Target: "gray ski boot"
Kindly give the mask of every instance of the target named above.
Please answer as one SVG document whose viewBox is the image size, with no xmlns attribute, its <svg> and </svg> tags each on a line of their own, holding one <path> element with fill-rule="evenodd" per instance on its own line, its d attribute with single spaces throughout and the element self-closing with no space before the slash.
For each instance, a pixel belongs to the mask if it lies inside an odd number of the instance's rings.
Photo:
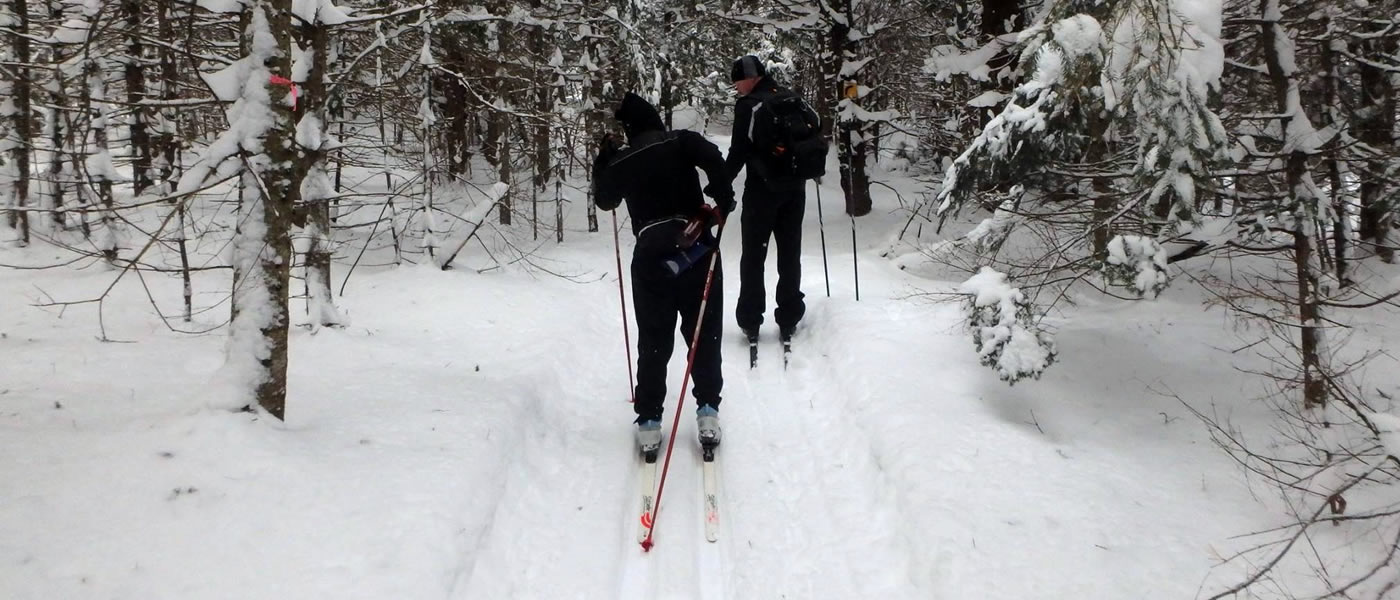
<svg viewBox="0 0 1400 600">
<path fill-rule="evenodd" d="M 662 437 L 660 420 L 649 420 L 637 424 L 636 439 L 639 450 L 647 463 L 655 461 L 658 453 Z"/>
<path fill-rule="evenodd" d="M 721 440 L 721 431 L 719 423 L 717 408 L 709 405 L 701 405 L 697 410 L 697 428 L 701 445 L 703 449 L 711 451 L 719 445 Z"/>
</svg>

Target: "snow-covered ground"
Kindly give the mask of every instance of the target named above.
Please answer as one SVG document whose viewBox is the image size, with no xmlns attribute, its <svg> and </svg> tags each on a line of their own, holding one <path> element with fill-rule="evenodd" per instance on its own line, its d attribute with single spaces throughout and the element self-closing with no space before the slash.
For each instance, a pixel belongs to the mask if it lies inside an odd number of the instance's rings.
<svg viewBox="0 0 1400 600">
<path fill-rule="evenodd" d="M 1239 571 L 1211 568 L 1242 545 L 1230 537 L 1279 524 L 1266 492 L 1257 496 L 1177 398 L 1245 420 L 1270 418 L 1256 403 L 1262 383 L 1240 372 L 1230 323 L 1187 290 L 1172 289 L 1152 304 L 1086 297 L 1056 332 L 1061 357 L 1042 379 L 1008 387 L 978 363 L 956 303 L 938 303 L 927 292 L 949 292 L 955 283 L 916 278 L 872 250 L 904 222 L 891 194 L 879 188 L 875 214 L 856 220 L 861 299 L 855 300 L 850 219 L 840 212 L 840 189 L 832 182 L 822 188 L 831 295 L 825 293 L 816 197 L 809 197 L 803 267 L 809 309 L 786 371 L 770 320 L 758 368 L 750 371 L 732 315 L 737 290 L 738 235 L 725 237 L 726 350 L 719 542 L 705 542 L 700 513 L 698 454 L 689 396 L 650 554 L 635 544 L 638 499 L 626 363 L 611 232 L 582 233 L 582 203 L 573 203 L 565 244 L 544 243 L 538 256 L 568 280 L 516 265 L 484 272 L 415 266 L 358 268 L 338 303 L 353 321 L 349 328 L 293 331 L 287 422 L 210 410 L 203 405 L 221 361 L 224 333 L 174 334 L 156 316 L 140 280 L 129 274 L 102 307 L 108 342 L 99 341 L 97 305 L 37 308 L 36 302 L 93 298 L 115 275 L 104 267 L 0 271 L 0 592 L 5 599 L 616 598 L 1181 599 L 1230 581 Z M 196 277 L 196 326 L 226 318 L 227 270 Z M 166 313 L 178 314 L 179 279 L 148 275 L 143 279 Z M 43 264 L 63 254 L 40 246 L 0 250 L 0 264 Z M 673 358 L 668 426 L 683 365 L 679 350 Z"/>
</svg>

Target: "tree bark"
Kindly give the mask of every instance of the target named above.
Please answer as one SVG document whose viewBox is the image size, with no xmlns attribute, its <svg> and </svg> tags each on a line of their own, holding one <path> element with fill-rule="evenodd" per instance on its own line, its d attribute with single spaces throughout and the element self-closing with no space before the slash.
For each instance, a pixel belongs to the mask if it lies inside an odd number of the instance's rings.
<svg viewBox="0 0 1400 600">
<path fill-rule="evenodd" d="M 1387 181 L 1394 177 L 1395 173 L 1387 173 L 1387 166 L 1396 154 L 1395 133 L 1397 103 L 1394 83 L 1384 69 L 1370 62 L 1359 62 L 1362 98 L 1354 123 L 1356 138 L 1366 146 L 1361 151 L 1367 154 L 1360 180 L 1360 212 L 1359 237 L 1374 244 L 1376 254 L 1389 263 L 1395 261 L 1395 247 L 1389 238 L 1392 225 L 1394 207 L 1386 199 Z M 1359 53 L 1366 56 L 1393 56 L 1397 50 L 1397 40 L 1392 38 L 1373 40 L 1360 44 Z"/>
<path fill-rule="evenodd" d="M 236 352 L 253 352 L 252 356 L 235 357 L 240 361 L 253 360 L 257 366 L 253 394 L 259 406 L 281 421 L 285 418 L 288 356 L 290 266 L 293 258 L 290 233 L 298 186 L 294 129 L 290 107 L 283 101 L 288 95 L 287 87 L 250 79 L 245 85 L 265 85 L 270 102 L 268 108 L 273 121 L 263 136 L 264 155 L 250 157 L 246 162 L 240 220 L 246 224 L 237 236 L 234 299 L 239 309 L 232 325 L 234 340 L 230 347 Z M 276 54 L 264 61 L 269 76 L 288 78 L 291 73 L 291 0 L 261 0 L 253 7 L 253 11 L 262 11 L 268 23 L 267 29 L 276 41 Z"/>
<path fill-rule="evenodd" d="M 302 189 L 312 189 L 310 197 L 299 197 L 303 232 L 309 238 L 304 261 L 306 272 L 305 281 L 310 318 L 317 326 L 336 326 L 342 324 L 339 312 L 335 310 L 330 285 L 333 252 L 330 207 L 331 186 L 327 174 L 326 152 L 321 148 L 307 148 L 298 144 L 296 150 L 298 154 L 296 179 L 301 182 Z M 296 30 L 298 43 L 302 48 L 310 50 L 310 65 L 305 81 L 299 83 L 300 88 L 295 113 L 300 119 L 313 118 L 319 123 L 323 148 L 328 134 L 327 108 L 328 104 L 326 78 L 330 57 L 329 31 L 326 25 L 318 22 L 310 24 L 302 23 Z"/>
<path fill-rule="evenodd" d="M 32 85 L 30 63 L 31 57 L 28 7 L 27 0 L 12 0 L 12 10 L 16 22 L 13 26 L 15 34 L 11 36 L 16 65 L 17 79 L 11 84 L 15 110 L 12 121 L 12 127 L 19 142 L 11 151 L 15 175 L 12 188 L 14 207 L 22 209 L 29 206 L 30 158 L 30 146 L 33 139 L 32 124 L 31 93 Z M 9 212 L 9 226 L 19 232 L 19 244 L 26 246 L 30 243 L 30 225 L 27 212 L 20 210 Z"/>
<path fill-rule="evenodd" d="M 1293 262 L 1300 335 L 1299 349 L 1304 409 L 1322 408 L 1326 401 L 1326 390 L 1322 370 L 1320 316 L 1321 312 L 1316 295 L 1316 276 L 1313 264 L 1313 232 L 1317 230 L 1318 212 L 1316 208 L 1320 199 L 1310 197 L 1303 183 L 1307 170 L 1307 154 L 1295 147 L 1287 156 L 1285 169 L 1287 190 L 1286 207 L 1292 214 L 1295 224 L 1293 230 Z M 1292 108 L 1295 103 L 1293 99 L 1299 92 L 1293 67 L 1284 64 L 1279 44 L 1291 44 L 1278 21 L 1269 20 L 1268 15 L 1278 15 L 1278 0 L 1260 0 L 1261 26 L 1260 46 L 1263 51 L 1278 110 L 1281 115 L 1280 131 L 1287 131 Z"/>
<path fill-rule="evenodd" d="M 845 200 L 845 212 L 852 216 L 864 216 L 872 210 L 867 163 L 868 136 L 863 121 L 853 115 L 847 118 L 838 118 L 837 130 L 838 158 L 841 184 Z M 849 24 L 854 22 L 852 0 L 841 0 L 833 6 L 843 15 L 843 19 L 832 19 L 829 41 L 835 64 L 839 89 L 837 106 L 843 102 L 856 104 L 858 100 L 859 79 L 855 73 L 842 73 L 844 66 L 854 59 L 859 48 L 857 43 L 851 39 Z"/>
<path fill-rule="evenodd" d="M 124 69 L 127 97 L 131 109 L 130 138 L 133 157 L 133 184 L 135 194 L 140 194 L 151 185 L 152 147 L 147 125 L 147 109 L 139 104 L 147 98 L 144 71 L 143 46 L 141 42 L 143 13 L 146 9 L 141 0 L 122 0 L 122 8 L 125 13 L 128 39 L 126 63 Z"/>
</svg>

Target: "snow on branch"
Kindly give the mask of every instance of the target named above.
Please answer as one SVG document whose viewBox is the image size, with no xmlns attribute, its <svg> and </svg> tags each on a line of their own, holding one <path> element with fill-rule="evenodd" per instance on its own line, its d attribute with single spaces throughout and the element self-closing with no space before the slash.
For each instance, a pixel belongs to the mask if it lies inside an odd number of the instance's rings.
<svg viewBox="0 0 1400 600">
<path fill-rule="evenodd" d="M 989 81 L 991 72 L 988 62 L 1004 50 L 1018 43 L 1019 33 L 1008 33 L 997 37 L 985 45 L 971 52 L 963 53 L 956 46 L 950 45 L 939 46 L 933 50 L 933 54 L 924 61 L 923 72 L 934 76 L 939 82 L 945 82 L 954 74 L 966 75 L 977 81 Z"/>
<path fill-rule="evenodd" d="M 1056 350 L 1052 336 L 1037 326 L 1030 302 L 1019 289 L 1010 285 L 1007 276 L 989 267 L 983 267 L 980 271 L 959 286 L 958 291 L 969 296 L 965 306 L 969 317 L 967 327 L 972 333 L 981 364 L 993 368 L 1002 380 L 1012 384 L 1027 377 L 1038 378 L 1056 359 Z"/>
<path fill-rule="evenodd" d="M 1104 278 L 1111 284 L 1127 287 L 1133 290 L 1138 297 L 1157 297 L 1168 286 L 1167 261 L 1166 252 L 1158 242 L 1148 237 L 1135 235 L 1120 235 L 1114 237 L 1108 244 L 1108 256 L 1103 267 Z"/>
<path fill-rule="evenodd" d="M 1031 77 L 1017 87 L 999 115 L 991 119 L 969 146 L 947 169 L 939 195 L 938 214 L 960 207 L 984 182 L 1000 182 L 1015 177 L 1034 176 L 1048 159 L 1059 152 L 1057 145 L 1064 142 L 1058 129 L 1049 127 L 1050 122 L 1063 112 L 1068 99 L 1085 87 L 1080 80 L 1085 72 L 1096 73 L 1102 62 L 1101 29 L 1097 21 L 1086 15 L 1076 15 L 1047 26 L 1036 26 L 1018 35 L 1027 45 L 1022 54 L 1025 61 L 1034 61 Z"/>
</svg>

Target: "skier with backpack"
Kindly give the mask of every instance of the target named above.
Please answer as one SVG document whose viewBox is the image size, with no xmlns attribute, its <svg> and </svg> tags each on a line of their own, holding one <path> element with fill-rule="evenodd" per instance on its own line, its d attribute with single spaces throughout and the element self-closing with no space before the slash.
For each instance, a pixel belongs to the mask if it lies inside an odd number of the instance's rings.
<svg viewBox="0 0 1400 600">
<path fill-rule="evenodd" d="M 689 348 L 699 326 L 693 366 L 693 394 L 697 402 L 697 427 L 702 445 L 712 449 L 720 440 L 718 409 L 721 400 L 722 274 L 719 263 L 706 260 L 719 242 L 709 229 L 727 218 L 736 205 L 728 171 L 718 147 L 696 132 L 685 130 L 667 131 L 656 109 L 642 97 L 627 92 L 614 115 L 626 133 L 628 145 L 622 148 L 611 136 L 605 136 L 592 168 L 595 204 L 603 210 L 614 210 L 625 200 L 637 239 L 630 268 L 638 333 L 637 383 L 634 392 L 638 448 L 649 461 L 654 461 L 661 442 L 661 424 L 668 362 L 673 350 L 678 314 L 681 332 Z M 710 182 L 702 191 L 716 202 L 717 209 L 704 204 L 696 168 L 704 171 Z M 708 298 L 704 298 L 709 263 L 714 267 Z"/>
<path fill-rule="evenodd" d="M 742 256 L 740 262 L 740 289 L 735 318 L 751 345 L 751 367 L 756 359 L 756 345 L 766 309 L 764 273 L 769 240 L 776 240 L 778 279 L 773 316 L 786 347 L 805 312 L 804 295 L 801 290 L 801 247 L 806 181 L 824 175 L 827 147 L 818 115 L 800 96 L 775 82 L 767 73 L 764 63 L 757 56 L 745 55 L 732 64 L 731 79 L 738 94 L 731 143 L 726 160 L 731 179 L 747 168 L 741 217 Z"/>
</svg>

